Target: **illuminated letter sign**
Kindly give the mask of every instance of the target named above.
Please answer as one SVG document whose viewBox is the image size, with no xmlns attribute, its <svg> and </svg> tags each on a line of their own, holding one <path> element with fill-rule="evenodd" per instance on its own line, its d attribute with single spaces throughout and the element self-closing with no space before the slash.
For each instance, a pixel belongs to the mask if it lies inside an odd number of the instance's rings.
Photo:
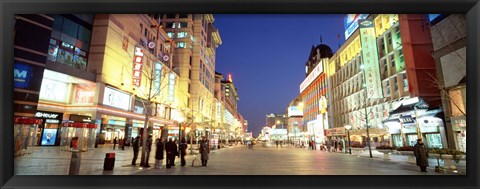
<svg viewBox="0 0 480 189">
<path fill-rule="evenodd" d="M 378 63 L 377 45 L 375 35 L 375 30 L 373 26 L 373 19 L 359 19 L 358 21 L 360 29 L 360 38 L 362 55 L 362 59 L 364 67 L 364 77 L 365 75 L 367 94 L 368 98 L 383 98 L 382 92 L 382 88 L 380 79 L 379 62 Z"/>
<path fill-rule="evenodd" d="M 27 65 L 15 63 L 14 66 L 14 87 L 17 88 L 28 88 L 31 74 L 31 67 Z"/>
<path fill-rule="evenodd" d="M 300 93 L 308 87 L 322 72 L 323 74 L 323 60 L 321 60 L 318 64 L 301 84 L 300 87 Z"/>
<path fill-rule="evenodd" d="M 133 67 L 133 85 L 138 86 L 140 86 L 141 81 L 142 69 L 143 58 L 144 56 L 143 49 L 138 47 L 135 47 L 135 53 Z"/>
</svg>

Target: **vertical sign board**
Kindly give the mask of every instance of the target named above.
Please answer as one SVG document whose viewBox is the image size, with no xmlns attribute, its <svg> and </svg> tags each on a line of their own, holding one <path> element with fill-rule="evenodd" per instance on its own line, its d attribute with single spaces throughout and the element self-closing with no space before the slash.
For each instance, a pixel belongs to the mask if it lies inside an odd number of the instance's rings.
<svg viewBox="0 0 480 189">
<path fill-rule="evenodd" d="M 138 47 L 135 47 L 134 61 L 133 64 L 133 85 L 138 86 L 140 86 L 141 81 L 142 69 L 143 58 L 144 54 L 143 53 L 143 49 Z"/>
<path fill-rule="evenodd" d="M 358 21 L 360 29 L 360 39 L 361 43 L 362 59 L 364 66 L 364 74 L 366 82 L 366 86 L 368 98 L 383 98 L 382 92 L 382 88 L 380 79 L 379 62 L 378 63 L 377 45 L 375 35 L 375 31 L 372 19 L 359 19 Z"/>
</svg>

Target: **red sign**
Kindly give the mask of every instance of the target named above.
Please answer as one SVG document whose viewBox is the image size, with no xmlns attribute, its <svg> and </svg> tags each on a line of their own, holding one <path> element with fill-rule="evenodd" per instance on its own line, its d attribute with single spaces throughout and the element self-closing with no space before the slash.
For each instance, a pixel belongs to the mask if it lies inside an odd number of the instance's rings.
<svg viewBox="0 0 480 189">
<path fill-rule="evenodd" d="M 143 55 L 144 57 L 143 51 L 144 50 L 138 47 L 135 47 L 135 52 L 133 70 L 133 85 L 138 86 L 140 86 L 142 73 Z"/>
<path fill-rule="evenodd" d="M 76 88 L 75 99 L 75 103 L 86 103 L 90 104 L 93 103 L 94 99 L 95 91 L 95 86 L 91 85 L 77 85 Z"/>
</svg>

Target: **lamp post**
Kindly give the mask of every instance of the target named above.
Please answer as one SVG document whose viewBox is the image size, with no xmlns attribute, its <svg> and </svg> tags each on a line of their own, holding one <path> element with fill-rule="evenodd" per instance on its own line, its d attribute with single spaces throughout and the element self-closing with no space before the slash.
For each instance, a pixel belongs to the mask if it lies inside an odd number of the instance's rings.
<svg viewBox="0 0 480 189">
<path fill-rule="evenodd" d="M 344 127 L 347 131 L 348 142 L 349 150 L 349 154 L 351 154 L 351 148 L 350 137 L 349 130 L 350 130 L 352 126 L 350 125 L 345 125 Z"/>
<path fill-rule="evenodd" d="M 370 158 L 374 158 L 373 157 L 371 149 L 370 140 L 368 119 L 367 106 L 368 105 L 367 102 L 368 97 L 367 96 L 366 79 L 365 68 L 363 64 L 359 67 L 362 69 L 363 79 L 364 82 L 363 83 L 365 96 L 364 94 L 365 109 L 364 107 L 365 113 L 366 130 L 367 134 L 367 144 L 369 151 Z"/>
</svg>

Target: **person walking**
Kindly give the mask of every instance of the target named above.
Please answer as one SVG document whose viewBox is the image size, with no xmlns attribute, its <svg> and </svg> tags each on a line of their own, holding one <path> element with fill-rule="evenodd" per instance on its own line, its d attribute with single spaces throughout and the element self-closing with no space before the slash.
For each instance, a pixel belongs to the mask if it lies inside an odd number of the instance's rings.
<svg viewBox="0 0 480 189">
<path fill-rule="evenodd" d="M 155 164 L 155 168 L 159 169 L 161 168 L 162 162 L 164 158 L 164 147 L 163 138 L 161 138 L 156 140 L 156 150 L 155 157 L 156 161 Z"/>
<path fill-rule="evenodd" d="M 416 163 L 420 168 L 421 172 L 427 172 L 426 167 L 430 166 L 429 165 L 428 162 L 428 158 L 429 156 L 428 151 L 423 142 L 422 139 L 418 139 L 416 144 L 414 146 L 414 155 L 416 158 Z"/>
<path fill-rule="evenodd" d="M 119 148 L 122 148 L 120 149 L 124 150 L 125 143 L 125 139 L 123 137 L 121 140 L 120 138 L 119 144 Z"/>
<path fill-rule="evenodd" d="M 207 165 L 207 164 L 209 157 L 209 146 L 208 141 L 204 136 L 200 144 L 200 148 L 199 151 L 201 155 L 202 165 L 204 167 L 208 166 Z"/>
<path fill-rule="evenodd" d="M 150 167 L 149 162 L 148 164 L 149 160 L 150 154 L 153 141 L 152 140 L 152 135 L 149 135 L 147 140 L 146 143 L 145 148 L 146 146 L 146 156 L 145 163 L 144 167 Z"/>
<path fill-rule="evenodd" d="M 138 135 L 135 140 L 134 138 L 132 145 L 134 154 L 133 156 L 132 165 L 136 165 L 136 161 L 138 157 L 139 147 L 139 141 L 140 137 Z"/>
<path fill-rule="evenodd" d="M 174 166 L 175 156 L 177 156 L 177 146 L 171 137 L 170 139 L 169 137 L 169 141 L 166 143 L 166 147 L 165 145 L 167 159 L 166 160 L 166 165 L 167 169 L 170 169 L 172 165 L 173 166 Z"/>
<path fill-rule="evenodd" d="M 185 138 L 182 138 L 182 139 L 179 145 L 179 156 L 181 160 L 181 165 L 183 168 L 186 164 L 185 158 L 186 154 L 187 146 Z"/>
<path fill-rule="evenodd" d="M 117 143 L 117 137 L 115 137 L 113 141 L 114 146 L 113 144 L 113 149 L 114 151 Z"/>
<path fill-rule="evenodd" d="M 337 152 L 338 144 L 337 140 L 336 139 L 332 142 L 334 142 L 334 152 Z"/>
</svg>

